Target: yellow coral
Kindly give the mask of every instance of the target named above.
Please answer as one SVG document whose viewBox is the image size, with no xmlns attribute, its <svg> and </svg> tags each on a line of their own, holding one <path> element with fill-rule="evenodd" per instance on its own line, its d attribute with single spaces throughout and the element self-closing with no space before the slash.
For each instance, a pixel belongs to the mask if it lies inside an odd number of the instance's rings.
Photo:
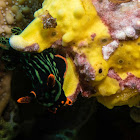
<svg viewBox="0 0 140 140">
<path fill-rule="evenodd" d="M 0 36 L 5 36 L 9 37 L 11 34 L 11 28 L 17 26 L 23 29 L 33 20 L 33 14 L 37 9 L 41 7 L 41 4 L 42 0 L 28 0 L 30 1 L 24 0 L 0 0 L 0 32 Z"/>
<path fill-rule="evenodd" d="M 3 113 L 1 117 L 0 118 L 0 139 L 3 140 L 10 140 L 14 138 L 19 132 L 19 126 L 18 122 L 19 124 L 18 118 L 19 120 L 18 116 L 17 107 L 16 103 L 12 100 L 10 100 Z"/>
<path fill-rule="evenodd" d="M 84 54 L 91 67 L 95 70 L 95 79 L 90 81 L 89 85 L 95 88 L 98 93 L 96 95 L 99 102 L 100 102 L 109 108 L 111 108 L 117 105 L 124 105 L 126 104 L 130 106 L 136 105 L 140 97 L 138 89 L 127 88 L 122 90 L 118 81 L 114 78 L 109 77 L 108 73 L 110 69 L 113 69 L 116 74 L 123 80 L 127 78 L 128 74 L 129 73 L 133 74 L 136 78 L 140 78 L 140 51 L 139 44 L 140 40 L 139 38 L 134 40 L 127 41 L 113 42 L 107 26 L 103 23 L 96 10 L 91 0 L 55 0 L 45 0 L 42 8 L 35 12 L 35 18 L 19 36 L 11 36 L 10 43 L 13 48 L 24 51 L 25 48 L 33 45 L 34 43 L 39 45 L 38 53 L 49 47 L 57 40 L 62 39 L 62 46 L 64 47 L 71 46 L 76 54 Z M 56 19 L 57 25 L 55 28 L 43 29 L 43 17 L 47 11 L 52 17 L 52 18 Z M 114 52 L 111 50 L 109 57 L 103 56 L 103 47 L 107 45 L 110 46 L 113 44 L 117 46 L 114 47 Z M 74 92 L 71 88 L 67 88 L 69 78 L 66 77 L 64 83 L 64 90 L 67 90 L 66 96 L 70 96 L 70 92 Z M 71 76 L 75 76 L 76 71 L 73 65 L 68 59 L 70 67 L 73 69 L 70 73 Z M 74 84 L 71 85 L 76 89 L 78 81 Z"/>
<path fill-rule="evenodd" d="M 10 85 L 11 87 L 11 82 L 12 74 L 10 73 L 2 73 L 1 71 L 1 77 L 0 81 L 1 79 L 0 86 L 1 90 L 0 91 L 0 117 L 2 113 L 9 101 L 11 94 L 11 89 Z M 6 76 L 3 76 L 4 75 Z"/>
</svg>

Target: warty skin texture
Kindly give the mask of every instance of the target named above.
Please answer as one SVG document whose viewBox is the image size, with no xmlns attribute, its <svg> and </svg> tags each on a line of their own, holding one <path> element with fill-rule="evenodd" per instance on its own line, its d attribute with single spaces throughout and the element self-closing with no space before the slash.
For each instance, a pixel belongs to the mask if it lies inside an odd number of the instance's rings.
<svg viewBox="0 0 140 140">
<path fill-rule="evenodd" d="M 136 12 L 137 16 L 132 15 L 132 20 L 137 22 L 135 23 L 130 23 L 128 28 L 122 31 L 121 26 L 119 29 L 116 24 L 108 21 L 112 21 L 109 19 L 104 19 L 98 9 L 98 6 L 104 9 L 107 5 L 107 10 L 112 14 L 119 11 L 122 14 L 128 14 L 127 11 L 128 11 L 127 7 L 132 8 L 138 9 L 138 4 L 136 0 L 132 2 L 121 3 L 117 5 L 110 1 L 106 0 L 104 1 L 106 6 L 103 6 L 104 3 L 100 3 L 96 0 L 71 0 L 67 1 L 63 0 L 45 0 L 42 8 L 34 13 L 35 18 L 20 35 L 16 36 L 12 36 L 10 40 L 10 45 L 15 49 L 21 51 L 35 43 L 39 44 L 39 49 L 36 51 L 40 52 L 47 48 L 51 47 L 56 41 L 61 40 L 62 49 L 71 63 L 68 66 L 68 72 L 64 81 L 64 90 L 69 84 L 71 88 L 67 89 L 66 96 L 72 96 L 77 87 L 80 81 L 82 95 L 88 97 L 92 96 L 96 96 L 98 101 L 103 104 L 108 108 L 112 108 L 115 106 L 127 105 L 132 106 L 138 106 L 140 99 L 140 84 L 139 80 L 140 76 L 140 47 L 139 49 L 140 42 L 138 30 L 139 11 Z M 44 29 L 42 16 L 46 16 L 46 11 L 57 21 L 57 26 L 53 28 Z M 73 78 L 78 79 L 70 84 L 69 80 Z M 121 18 L 116 18 L 116 23 L 119 23 Z M 131 19 L 124 15 L 124 16 L 128 21 Z M 119 32 L 119 37 L 118 34 L 114 38 L 114 32 L 115 34 Z M 69 67 L 73 68 L 69 72 Z M 133 25 L 138 26 L 134 29 Z M 110 32 L 112 28 L 113 32 Z M 132 7 L 128 6 L 132 5 Z M 123 39 L 123 35 L 125 36 Z M 73 90 L 72 92 L 69 90 Z"/>
</svg>

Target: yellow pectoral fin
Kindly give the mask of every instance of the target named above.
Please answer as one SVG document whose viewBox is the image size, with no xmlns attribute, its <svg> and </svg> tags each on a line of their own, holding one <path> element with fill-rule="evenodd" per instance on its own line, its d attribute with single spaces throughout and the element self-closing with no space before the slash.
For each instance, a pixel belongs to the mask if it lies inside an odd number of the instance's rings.
<svg viewBox="0 0 140 140">
<path fill-rule="evenodd" d="M 65 75 L 63 87 L 64 93 L 65 91 L 65 96 L 67 97 L 73 95 L 76 91 L 77 87 L 79 83 L 79 79 L 77 74 L 76 73 L 75 67 L 74 64 L 70 58 L 67 58 L 67 65 L 68 63 L 67 71 Z"/>
</svg>

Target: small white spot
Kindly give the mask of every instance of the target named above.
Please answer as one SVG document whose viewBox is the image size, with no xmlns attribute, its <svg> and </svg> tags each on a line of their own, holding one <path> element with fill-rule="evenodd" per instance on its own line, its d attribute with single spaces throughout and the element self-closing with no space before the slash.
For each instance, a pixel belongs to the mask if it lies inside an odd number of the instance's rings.
<svg viewBox="0 0 140 140">
<path fill-rule="evenodd" d="M 131 22 L 133 23 L 133 27 L 137 30 L 140 30 L 140 19 L 135 19 Z"/>
<path fill-rule="evenodd" d="M 125 35 L 124 31 L 119 30 L 121 31 L 116 31 L 115 34 L 115 38 L 119 40 L 125 40 L 126 38 L 126 33 Z"/>
<path fill-rule="evenodd" d="M 5 16 L 7 14 L 4 13 L 1 15 Z"/>
<path fill-rule="evenodd" d="M 2 9 L 1 11 L 2 15 L 4 12 Z"/>
<path fill-rule="evenodd" d="M 105 60 L 108 60 L 111 54 L 115 51 L 119 44 L 119 42 L 115 40 L 109 44 L 105 46 L 103 46 L 102 51 L 103 56 Z"/>
<path fill-rule="evenodd" d="M 130 26 L 129 26 L 125 28 L 124 31 L 127 36 L 128 37 L 133 38 L 131 37 L 135 37 L 136 33 L 134 28 Z"/>
<path fill-rule="evenodd" d="M 6 2 L 6 6 L 7 5 L 10 3 Z"/>
<path fill-rule="evenodd" d="M 2 36 L 5 36 L 5 33 L 2 33 Z"/>
</svg>

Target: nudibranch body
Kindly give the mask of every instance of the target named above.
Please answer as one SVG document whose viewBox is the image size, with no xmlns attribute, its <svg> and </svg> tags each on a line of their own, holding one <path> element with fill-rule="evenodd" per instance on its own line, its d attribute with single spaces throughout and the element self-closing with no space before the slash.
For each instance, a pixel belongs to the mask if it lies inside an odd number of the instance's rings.
<svg viewBox="0 0 140 140">
<path fill-rule="evenodd" d="M 73 102 L 68 98 L 66 97 L 64 92 L 63 89 L 63 84 L 64 78 L 66 71 L 67 66 L 67 62 L 65 58 L 59 55 L 55 55 L 52 53 L 45 50 L 41 53 L 20 53 L 20 63 L 22 66 L 28 78 L 29 77 L 30 78 L 32 85 L 33 91 L 27 96 L 19 98 L 18 101 L 20 103 L 28 103 L 35 99 L 37 100 L 37 102 L 51 110 L 55 111 L 57 108 L 62 106 L 66 104 L 70 105 Z"/>
<path fill-rule="evenodd" d="M 99 102 L 103 104 L 109 108 L 120 105 L 139 106 L 140 96 L 140 49 L 139 47 L 140 43 L 139 33 L 140 27 L 140 11 L 139 6 L 140 4 L 138 0 L 128 1 L 124 0 L 124 3 L 116 0 L 102 0 L 71 0 L 67 1 L 63 0 L 45 0 L 42 8 L 35 12 L 35 18 L 20 35 L 16 36 L 12 36 L 10 39 L 10 44 L 14 49 L 22 51 L 26 50 L 26 48 L 33 48 L 30 50 L 34 51 L 34 47 L 37 52 L 40 52 L 47 48 L 56 46 L 55 47 L 62 50 L 72 62 L 72 67 L 73 71 L 71 74 L 71 78 L 75 73 L 79 75 L 75 78 L 79 79 L 81 88 L 82 95 L 88 97 L 92 96 L 96 96 Z M 44 22 L 43 17 L 48 13 L 56 20 L 58 26 L 51 26 L 51 28 L 43 28 Z M 70 82 L 66 81 L 70 79 L 69 77 L 67 80 L 64 79 L 64 85 Z M 78 82 L 72 85 L 76 87 Z M 96 92 L 96 94 L 91 94 Z"/>
</svg>

